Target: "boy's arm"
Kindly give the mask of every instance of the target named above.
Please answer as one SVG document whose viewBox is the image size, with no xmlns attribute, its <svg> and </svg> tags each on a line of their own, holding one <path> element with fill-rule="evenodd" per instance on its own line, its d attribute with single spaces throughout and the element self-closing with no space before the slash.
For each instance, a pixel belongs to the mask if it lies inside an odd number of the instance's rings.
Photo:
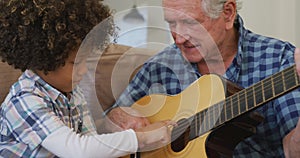
<svg viewBox="0 0 300 158">
<path fill-rule="evenodd" d="M 42 143 L 42 146 L 57 156 L 62 157 L 75 157 L 73 158 L 80 157 L 118 157 L 126 155 L 132 153 L 136 152 L 138 148 L 138 142 L 134 130 L 128 130 L 111 134 L 107 134 L 87 136 L 83 135 L 77 134 L 68 127 L 62 127 L 46 137 Z"/>
</svg>

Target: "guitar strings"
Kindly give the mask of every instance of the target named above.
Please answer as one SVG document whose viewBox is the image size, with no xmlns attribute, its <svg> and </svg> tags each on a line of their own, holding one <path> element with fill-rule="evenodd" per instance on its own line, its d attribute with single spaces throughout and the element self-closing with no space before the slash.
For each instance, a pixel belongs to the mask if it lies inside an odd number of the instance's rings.
<svg viewBox="0 0 300 158">
<path fill-rule="evenodd" d="M 208 108 L 206 117 L 208 121 L 213 120 L 217 121 L 219 119 L 216 119 L 212 118 L 216 112 L 214 111 L 220 111 L 219 106 L 215 106 L 218 105 L 224 105 L 225 102 L 225 111 L 231 111 L 231 115 L 235 115 L 233 113 L 233 109 L 235 109 L 238 105 L 239 107 L 239 95 L 237 95 L 242 93 L 246 94 L 245 91 L 250 89 L 243 89 L 245 90 L 241 90 L 240 92 L 229 97 L 224 101 Z M 293 69 L 289 69 L 288 68 L 286 77 L 284 80 L 288 81 L 287 83 L 295 80 L 295 70 Z M 279 78 L 282 79 L 282 75 L 279 75 L 283 73 L 284 72 L 279 72 L 281 73 L 276 74 L 273 80 L 274 81 L 275 79 L 276 83 L 273 85 L 278 85 L 279 83 Z M 264 91 L 269 91 L 274 88 L 272 88 L 272 84 L 271 83 L 269 84 L 265 84 L 266 90 Z M 254 87 L 261 86 L 262 86 L 261 83 L 265 82 L 270 78 L 267 78 L 263 80 L 259 83 L 254 85 Z M 258 91 L 258 94 L 262 96 L 263 98 L 261 99 L 265 100 L 264 97 L 266 96 L 264 96 L 262 91 Z M 231 106 L 226 106 L 226 100 L 230 100 L 231 104 Z M 213 126 L 209 126 L 209 129 L 204 130 L 206 131 L 206 132 L 212 128 L 213 128 Z M 257 105 L 253 105 L 253 108 L 259 106 Z M 247 106 L 246 108 L 246 112 L 249 108 Z M 206 123 L 206 125 L 210 125 L 210 123 Z M 280 84 L 282 84 L 282 83 L 280 80 Z M 255 100 L 253 103 L 255 104 Z M 237 112 L 240 113 L 240 111 Z M 200 124 L 200 122 L 197 123 Z M 292 74 L 291 72 L 292 70 Z M 239 109 L 238 107 L 237 109 Z M 224 114 L 226 114 L 225 112 Z M 246 98 L 246 95 L 245 96 Z M 228 118 L 227 119 L 228 121 Z"/>
<path fill-rule="evenodd" d="M 260 82 L 253 85 L 248 88 L 242 90 L 236 94 L 234 94 L 223 101 L 212 106 L 198 113 L 192 117 L 189 118 L 188 121 L 181 122 L 178 126 L 172 133 L 172 136 L 179 137 L 187 128 L 189 126 L 191 130 L 195 130 L 194 132 L 198 134 L 197 136 L 200 136 L 205 133 L 212 129 L 216 126 L 215 124 L 219 125 L 227 120 L 231 119 L 233 118 L 226 118 L 222 123 L 222 119 L 221 121 L 219 115 L 217 119 L 216 116 L 216 110 L 220 115 L 221 111 L 231 111 L 231 115 L 235 115 L 233 113 L 233 108 L 236 108 L 236 106 L 239 106 L 240 101 L 239 98 L 239 94 L 244 93 L 243 97 L 244 96 L 246 100 L 248 99 L 247 92 L 251 87 L 252 91 L 255 87 L 260 86 L 261 88 L 265 88 L 264 91 L 272 91 L 274 96 L 274 86 L 283 84 L 291 82 L 295 82 L 295 77 L 298 85 L 298 80 L 297 75 L 295 71 L 294 65 L 292 68 L 288 68 L 285 75 L 281 75 L 285 72 L 280 72 L 276 74 L 271 77 L 265 79 Z M 265 102 L 265 97 L 263 91 L 259 91 L 256 93 L 264 98 L 262 98 Z M 227 106 L 226 104 L 226 100 L 230 100 L 231 104 L 232 104 L 231 107 Z M 251 109 L 256 107 L 261 104 L 254 105 L 257 104 L 255 103 L 257 102 L 253 101 L 253 105 Z M 244 112 L 249 110 L 249 105 L 244 109 L 246 109 Z M 283 85 L 284 92 L 288 89 Z M 213 125 L 210 124 L 211 120 L 213 120 Z M 226 107 L 223 109 L 219 107 L 221 106 Z M 206 114 L 202 116 L 203 112 Z M 265 82 L 267 82 L 263 85 L 261 85 Z M 256 99 L 253 96 L 254 101 Z M 240 109 L 238 108 L 239 110 L 238 112 L 240 113 Z M 176 144 L 174 145 L 178 144 L 180 143 L 174 143 Z M 247 104 L 247 100 L 245 103 Z M 281 92 L 279 95 L 282 94 Z M 203 119 L 200 118 L 203 117 Z M 294 87 L 289 87 L 292 88 Z M 195 121 L 193 120 L 196 119 Z"/>
</svg>

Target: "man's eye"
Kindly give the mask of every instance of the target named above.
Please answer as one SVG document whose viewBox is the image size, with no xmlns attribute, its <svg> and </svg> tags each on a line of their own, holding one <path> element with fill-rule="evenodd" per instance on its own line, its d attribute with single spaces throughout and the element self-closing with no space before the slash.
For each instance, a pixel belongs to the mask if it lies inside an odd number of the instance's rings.
<svg viewBox="0 0 300 158">
<path fill-rule="evenodd" d="M 195 20 L 187 20 L 183 22 L 189 25 L 194 25 L 199 23 Z"/>
<path fill-rule="evenodd" d="M 166 22 L 170 25 L 168 26 L 175 26 L 176 24 L 176 22 L 174 21 L 168 21 Z"/>
</svg>

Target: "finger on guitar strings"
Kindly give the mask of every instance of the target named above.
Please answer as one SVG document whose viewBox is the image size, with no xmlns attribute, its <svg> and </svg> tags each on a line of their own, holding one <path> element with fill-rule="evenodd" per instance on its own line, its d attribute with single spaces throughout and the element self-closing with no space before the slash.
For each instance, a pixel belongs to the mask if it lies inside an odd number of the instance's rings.
<svg viewBox="0 0 300 158">
<path fill-rule="evenodd" d="M 176 127 L 177 125 L 177 123 L 175 121 L 171 120 L 165 120 L 163 121 L 164 125 L 165 126 L 169 128 Z"/>
</svg>

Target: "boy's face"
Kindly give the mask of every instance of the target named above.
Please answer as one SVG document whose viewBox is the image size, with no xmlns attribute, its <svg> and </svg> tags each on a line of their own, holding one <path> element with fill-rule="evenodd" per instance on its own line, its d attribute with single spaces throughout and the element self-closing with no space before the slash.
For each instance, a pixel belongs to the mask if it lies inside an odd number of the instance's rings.
<svg viewBox="0 0 300 158">
<path fill-rule="evenodd" d="M 43 75 L 43 79 L 48 83 L 54 87 L 62 92 L 67 92 L 65 93 L 71 92 L 76 85 L 82 80 L 83 76 L 87 71 L 86 62 L 86 57 L 84 56 L 76 56 L 77 52 L 78 51 L 73 51 L 75 52 L 70 53 L 69 57 L 66 60 L 65 65 L 60 67 L 54 71 L 50 71 L 47 75 Z"/>
</svg>

